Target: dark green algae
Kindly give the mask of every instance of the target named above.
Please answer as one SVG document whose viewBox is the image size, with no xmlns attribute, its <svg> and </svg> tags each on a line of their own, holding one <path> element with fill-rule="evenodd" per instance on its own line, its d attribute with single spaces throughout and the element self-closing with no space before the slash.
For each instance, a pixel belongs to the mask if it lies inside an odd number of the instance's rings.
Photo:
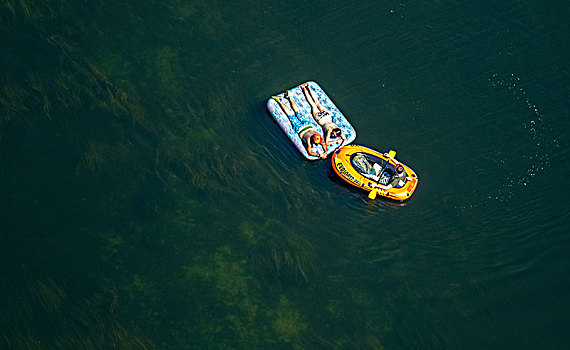
<svg viewBox="0 0 570 350">
<path fill-rule="evenodd" d="M 373 329 L 356 338 L 341 331 L 330 337 L 319 335 L 322 325 L 336 322 L 337 331 L 344 327 L 344 310 L 338 300 L 321 301 L 331 320 L 324 322 L 298 306 L 319 292 L 314 290 L 315 272 L 314 250 L 302 231 L 288 229 L 290 223 L 266 216 L 263 204 L 252 203 L 233 210 L 257 213 L 258 221 L 222 218 L 213 204 L 201 201 L 201 193 L 222 193 L 235 177 L 252 176 L 266 193 L 283 194 L 285 187 L 254 160 L 239 156 L 247 151 L 218 136 L 242 123 L 246 111 L 233 101 L 240 98 L 239 85 L 230 77 L 218 83 L 199 86 L 202 51 L 201 46 L 181 49 L 180 33 L 196 33 L 213 40 L 230 27 L 217 3 L 176 1 L 139 3 L 106 1 L 79 4 L 69 1 L 6 1 L 0 6 L 2 61 L 0 97 L 1 192 L 6 204 L 0 210 L 3 219 L 2 290 L 0 298 L 2 333 L 0 348 L 29 349 L 259 348 L 274 347 L 313 348 L 317 346 L 339 348 L 354 342 L 382 349 Z M 281 199 L 299 208 L 304 193 L 313 189 L 294 178 L 298 186 Z M 165 34 L 148 34 L 163 24 L 161 15 L 172 19 L 181 27 L 172 26 Z M 226 235 L 232 237 L 231 243 L 220 245 Z M 100 24 L 126 22 L 126 27 Z M 149 13 L 159 14 L 154 21 L 148 17 Z M 256 61 L 244 69 L 255 70 Z"/>
</svg>

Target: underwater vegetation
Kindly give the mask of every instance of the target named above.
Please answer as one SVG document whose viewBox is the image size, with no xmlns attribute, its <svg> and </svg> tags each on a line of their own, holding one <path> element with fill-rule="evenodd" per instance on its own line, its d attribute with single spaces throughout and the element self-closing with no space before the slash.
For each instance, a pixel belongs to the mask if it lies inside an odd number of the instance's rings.
<svg viewBox="0 0 570 350">
<path fill-rule="evenodd" d="M 241 224 L 240 231 L 245 238 L 255 249 L 256 254 L 254 256 L 256 261 L 255 265 L 259 271 L 265 278 L 279 282 L 298 284 L 304 284 L 309 283 L 314 269 L 313 250 L 309 241 L 303 238 L 303 234 L 297 230 L 288 228 L 279 221 L 272 218 L 266 219 L 262 223 L 252 222 L 244 222 Z"/>
<path fill-rule="evenodd" d="M 0 323 L 2 331 L 2 349 L 95 349 L 110 348 L 133 349 L 149 349 L 151 344 L 150 340 L 131 326 L 117 318 L 117 310 L 120 306 L 119 298 L 113 290 L 96 288 L 84 294 L 71 289 L 76 287 L 66 287 L 62 284 L 51 279 L 28 281 L 26 286 L 15 289 L 14 285 L 3 284 L 5 290 L 2 294 L 2 307 L 3 313 Z"/>
<path fill-rule="evenodd" d="M 301 315 L 286 297 L 282 295 L 273 305 L 266 304 L 261 297 L 261 287 L 249 272 L 247 261 L 239 258 L 227 247 L 221 247 L 210 257 L 196 257 L 192 263 L 185 268 L 187 280 L 192 291 L 205 297 L 200 304 L 205 303 L 209 306 L 204 309 L 202 304 L 197 311 L 201 324 L 202 334 L 216 333 L 210 335 L 219 340 L 209 345 L 216 346 L 226 343 L 226 339 L 220 343 L 219 336 L 231 334 L 226 345 L 231 347 L 232 344 L 242 347 L 252 346 L 256 347 L 261 345 L 282 342 L 289 343 L 298 341 L 302 338 L 306 325 Z M 226 312 L 211 314 L 208 310 L 223 308 Z"/>
<path fill-rule="evenodd" d="M 231 18 L 232 9 L 215 1 L 120 2 L 100 0 L 95 2 L 4 0 L 0 5 L 1 82 L 0 87 L 0 193 L 6 201 L 0 208 L 2 257 L 1 348 L 11 349 L 280 348 L 346 348 L 355 343 L 362 348 L 381 349 L 381 335 L 390 331 L 380 315 L 378 324 L 355 317 L 352 306 L 371 310 L 380 303 L 365 292 L 346 287 L 351 281 L 334 274 L 335 266 L 323 267 L 318 259 L 324 255 L 309 231 L 301 225 L 307 218 L 306 207 L 322 205 L 306 200 L 317 192 L 310 180 L 281 162 L 271 168 L 260 162 L 260 153 L 267 152 L 256 138 L 258 116 L 244 106 L 245 93 L 231 66 L 251 75 L 263 66 L 260 60 L 240 61 L 250 49 L 270 57 L 268 45 L 305 59 L 299 47 L 292 47 L 280 33 L 267 33 L 269 44 L 250 27 L 242 27 Z M 245 40 L 235 35 L 235 27 L 248 32 Z M 236 142 L 236 135 L 245 128 L 251 132 Z M 336 299 L 321 295 L 339 295 L 334 289 L 346 291 Z M 278 208 L 286 208 L 289 215 L 283 215 Z M 326 288 L 322 280 L 334 281 Z"/>
</svg>

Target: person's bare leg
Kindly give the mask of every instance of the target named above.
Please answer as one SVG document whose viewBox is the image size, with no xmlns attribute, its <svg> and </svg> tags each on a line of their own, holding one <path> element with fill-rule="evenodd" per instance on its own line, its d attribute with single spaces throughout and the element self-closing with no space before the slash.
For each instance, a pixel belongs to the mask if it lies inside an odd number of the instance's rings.
<svg viewBox="0 0 570 350">
<path fill-rule="evenodd" d="M 288 108 L 278 96 L 272 96 L 273 99 L 279 104 L 282 109 L 286 114 L 287 115 L 292 115 L 295 113 Z"/>
<path fill-rule="evenodd" d="M 300 86 L 304 94 L 306 99 L 310 105 L 313 116 L 316 117 L 319 111 L 319 109 L 317 105 L 313 99 L 313 97 L 308 90 L 310 90 L 307 83 L 304 84 Z"/>
<path fill-rule="evenodd" d="M 285 97 L 289 100 L 295 114 L 300 110 L 300 108 L 293 98 L 290 95 L 289 90 L 287 90 L 285 94 Z"/>
<path fill-rule="evenodd" d="M 318 111 L 323 111 L 327 109 L 319 102 L 318 97 L 315 92 L 311 89 L 308 83 L 304 83 L 305 87 L 308 91 L 311 96 L 311 97 L 318 109 Z"/>
</svg>

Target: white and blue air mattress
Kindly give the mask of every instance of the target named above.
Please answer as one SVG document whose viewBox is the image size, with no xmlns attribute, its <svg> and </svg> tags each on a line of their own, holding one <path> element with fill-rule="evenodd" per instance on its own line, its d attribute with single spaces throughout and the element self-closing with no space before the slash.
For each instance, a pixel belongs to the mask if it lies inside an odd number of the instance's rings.
<svg viewBox="0 0 570 350">
<path fill-rule="evenodd" d="M 274 99 L 270 98 L 267 103 L 267 108 L 269 112 L 287 136 L 299 151 L 302 154 L 309 160 L 316 160 L 321 158 L 309 155 L 298 134 L 293 127 L 291 121 L 285 112 Z M 316 94 L 321 104 L 331 112 L 332 116 L 332 120 L 343 132 L 347 140 L 345 145 L 351 143 L 356 137 L 356 131 L 337 107 L 317 83 L 312 81 L 308 81 L 309 86 Z M 300 85 L 288 90 L 289 94 L 304 111 L 307 115 L 312 116 L 311 107 L 307 101 Z M 327 154 L 334 152 L 342 143 L 342 138 L 337 138 L 335 143 L 327 146 Z M 324 132 L 320 125 L 312 118 L 310 117 L 312 126 L 325 137 Z M 320 156 L 324 151 L 320 144 L 317 152 Z M 288 105 L 283 93 L 274 96 L 279 96 Z"/>
</svg>

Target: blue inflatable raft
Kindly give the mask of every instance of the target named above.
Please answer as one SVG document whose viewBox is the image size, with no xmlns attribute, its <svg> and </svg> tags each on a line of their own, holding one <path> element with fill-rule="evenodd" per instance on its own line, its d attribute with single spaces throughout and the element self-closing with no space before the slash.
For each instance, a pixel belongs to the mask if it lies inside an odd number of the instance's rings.
<svg viewBox="0 0 570 350">
<path fill-rule="evenodd" d="M 332 122 L 338 126 L 342 131 L 346 139 L 343 145 L 343 140 L 339 137 L 331 139 L 331 141 L 336 141 L 327 147 L 327 154 L 333 153 L 339 146 L 343 146 L 348 144 L 355 140 L 356 136 L 356 131 L 337 107 L 317 83 L 313 81 L 308 81 L 308 86 L 316 95 L 319 101 L 332 115 Z M 267 102 L 267 108 L 270 114 L 280 126 L 283 131 L 303 156 L 310 160 L 316 160 L 321 158 L 309 154 L 299 135 L 299 131 L 294 127 L 299 125 L 297 121 L 292 122 L 291 118 L 296 118 L 295 115 L 291 117 L 287 115 L 283 109 L 275 99 L 271 98 Z M 313 127 L 322 135 L 325 136 L 324 130 L 313 117 L 311 107 L 301 87 L 303 83 L 289 90 L 289 98 L 293 99 L 301 109 L 300 113 L 307 117 L 309 125 Z M 285 92 L 276 95 L 288 106 L 291 114 L 292 110 L 289 100 L 285 98 Z M 321 144 L 317 148 L 316 153 L 321 155 L 325 152 Z M 301 131 L 307 128 L 305 126 Z"/>
</svg>

